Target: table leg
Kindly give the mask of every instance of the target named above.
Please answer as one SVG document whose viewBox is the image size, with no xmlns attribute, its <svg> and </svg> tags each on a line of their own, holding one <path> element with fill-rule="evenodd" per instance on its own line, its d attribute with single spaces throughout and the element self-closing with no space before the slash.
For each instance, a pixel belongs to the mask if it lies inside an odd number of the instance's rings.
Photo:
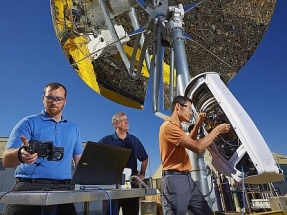
<svg viewBox="0 0 287 215">
<path fill-rule="evenodd" d="M 88 215 L 89 209 L 89 202 L 84 202 L 84 215 Z"/>
</svg>

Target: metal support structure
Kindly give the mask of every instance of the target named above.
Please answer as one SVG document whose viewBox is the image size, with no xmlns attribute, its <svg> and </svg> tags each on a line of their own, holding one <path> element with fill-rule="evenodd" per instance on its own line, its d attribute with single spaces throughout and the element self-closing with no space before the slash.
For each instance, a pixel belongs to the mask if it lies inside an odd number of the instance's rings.
<svg viewBox="0 0 287 215">
<path fill-rule="evenodd" d="M 167 31 L 170 35 L 172 47 L 174 52 L 174 59 L 176 71 L 176 77 L 177 95 L 184 95 L 185 89 L 190 81 L 189 70 L 187 62 L 185 47 L 185 37 L 183 34 L 182 20 L 184 15 L 184 11 L 183 7 L 180 3 L 177 7 L 169 7 L 169 13 L 167 16 L 171 17 L 167 24 Z M 204 160 L 204 153 L 199 154 L 189 151 L 189 156 L 193 167 L 191 176 L 203 194 L 206 195 L 206 199 L 210 207 L 212 207 L 211 202 L 210 196 L 208 195 L 209 191 L 209 187 L 207 181 L 206 168 Z"/>
<path fill-rule="evenodd" d="M 138 21 L 135 10 L 132 6 L 129 10 L 129 17 L 131 20 L 133 29 L 136 30 L 130 34 L 136 36 L 134 43 L 134 49 L 131 57 L 129 60 L 126 54 L 113 22 L 112 17 L 109 11 L 107 1 L 105 0 L 100 0 L 99 3 L 106 25 L 111 35 L 124 64 L 129 73 L 132 78 L 138 80 L 141 76 L 141 70 L 144 58 L 150 74 L 152 77 L 152 105 L 155 115 L 161 118 L 166 118 L 165 114 L 159 112 L 161 88 L 161 82 L 163 78 L 163 62 L 165 45 L 169 44 L 171 49 L 170 53 L 170 101 L 172 101 L 174 94 L 179 95 L 184 95 L 186 87 L 187 87 L 190 81 L 190 77 L 185 46 L 185 42 L 186 36 L 184 35 L 183 20 L 185 9 L 182 4 L 175 6 L 168 6 L 170 1 L 166 0 L 162 1 L 156 0 L 147 1 L 137 0 L 137 3 L 151 16 L 148 25 L 141 27 Z M 192 177 L 204 195 L 209 193 L 204 161 L 203 154 L 196 154 L 190 151 L 189 154 L 193 167 Z M 153 41 L 153 54 L 151 62 L 149 60 L 149 56 L 147 52 L 147 46 L 150 36 L 147 32 L 152 31 L 154 36 Z M 138 61 L 138 71 L 133 70 L 136 63 L 136 55 L 140 45 L 142 49 L 142 53 Z M 176 86 L 176 93 L 174 93 L 174 86 Z"/>
<path fill-rule="evenodd" d="M 145 70 L 147 69 L 152 79 L 152 107 L 156 116 L 163 119 L 167 116 L 159 111 L 161 92 L 164 96 L 163 103 L 165 109 L 173 99 L 174 95 L 183 95 L 192 97 L 191 89 L 195 90 L 196 75 L 201 75 L 202 67 L 206 71 L 219 71 L 225 81 L 229 81 L 244 65 L 257 47 L 267 28 L 273 13 L 276 1 L 264 1 L 259 4 L 253 4 L 234 1 L 229 1 L 219 4 L 213 1 L 202 0 L 183 7 L 183 5 L 169 6 L 169 0 L 93 0 L 89 1 L 75 0 L 71 2 L 51 0 L 51 5 L 53 22 L 58 40 L 67 58 L 75 70 L 90 87 L 100 85 L 104 87 L 115 85 L 115 90 L 112 95 L 126 95 L 127 101 L 123 102 L 113 99 L 118 96 L 105 96 L 118 103 L 142 109 L 149 77 Z M 207 103 L 201 103 L 206 107 L 212 107 L 215 103 L 222 111 L 225 107 L 228 120 L 236 126 L 232 126 L 239 137 L 246 136 L 239 141 L 235 141 L 223 150 L 220 146 L 226 146 L 225 141 L 218 141 L 210 146 L 213 166 L 221 173 L 249 183 L 257 183 L 259 178 L 262 181 L 276 181 L 283 177 L 277 166 L 273 165 L 273 158 L 268 148 L 262 149 L 263 138 L 259 135 L 256 128 L 240 106 L 227 89 L 225 84 L 222 88 L 222 80 L 208 74 L 209 80 L 213 82 L 198 90 L 202 93 L 195 93 L 195 97 L 203 96 L 210 99 Z M 210 198 L 207 180 L 206 167 L 203 154 L 188 153 L 193 167 L 192 177 L 204 195 Z M 186 20 L 184 24 L 188 27 L 185 33 L 183 28 L 183 18 L 186 12 L 200 5 Z M 206 112 L 206 108 L 201 108 L 193 97 L 193 112 Z M 164 61 L 169 64 L 170 68 L 169 80 L 165 80 L 166 74 L 163 74 Z M 91 83 L 83 78 L 85 73 L 95 75 L 96 79 Z M 239 149 L 237 159 L 242 159 L 238 165 L 231 153 L 236 151 L 234 145 Z M 257 156 L 257 146 L 259 142 L 264 155 Z M 246 8 L 248 8 L 248 14 L 253 14 L 252 19 L 247 19 Z M 247 31 L 257 32 L 253 36 L 245 33 Z M 169 52 L 168 56 L 164 56 L 165 46 Z M 71 45 L 77 49 L 75 53 L 70 50 Z M 244 48 L 239 49 L 235 47 L 248 47 L 249 51 L 247 53 Z M 191 122 L 195 123 L 198 117 L 193 117 Z M 105 84 L 98 83 L 101 79 L 105 79 Z M 233 30 L 239 27 L 243 30 L 239 32 Z M 214 91 L 213 99 L 207 97 Z M 94 87 L 95 91 L 102 95 L 100 90 Z M 238 143 L 242 144 L 246 150 L 242 150 Z M 195 75 L 191 83 L 189 77 Z M 217 117 L 209 117 L 209 122 Z M 187 34 L 196 35 L 194 39 Z M 186 49 L 190 50 L 192 48 L 192 52 L 186 53 Z M 186 38 L 192 42 L 186 44 Z M 104 78 L 108 72 L 110 78 Z M 240 170 L 238 166 L 244 166 L 244 169 Z M 187 56 L 194 59 L 187 61 Z M 226 29 L 226 25 L 234 27 Z M 230 40 L 229 44 L 221 45 Z M 152 53 L 151 63 L 149 53 Z M 207 130 L 202 135 L 208 135 Z M 67 11 L 72 12 L 68 17 Z M 146 13 L 150 16 L 145 16 L 142 12 Z M 244 127 L 249 128 L 247 133 Z M 213 58 L 208 58 L 205 53 Z M 230 111 L 231 105 L 234 112 Z M 128 34 L 132 28 L 134 31 Z M 169 94 L 165 93 L 169 88 Z M 108 63 L 109 69 L 105 68 Z M 249 126 L 245 125 L 248 120 Z M 249 125 L 253 127 L 252 132 Z"/>
<path fill-rule="evenodd" d="M 129 12 L 129 16 L 133 27 L 134 29 L 135 30 L 140 29 L 141 26 L 140 25 L 138 21 L 137 16 L 135 10 L 135 8 L 131 8 Z M 144 53 L 143 53 L 146 65 L 149 71 L 150 67 L 150 57 L 145 47 L 144 51 L 145 49 Z M 143 48 L 145 43 L 147 44 L 146 42 L 147 38 L 145 38 L 143 34 L 140 34 L 140 43 L 143 50 Z M 134 59 L 131 60 L 135 61 Z M 137 70 L 140 71 L 142 70 Z"/>
<path fill-rule="evenodd" d="M 158 112 L 159 108 L 159 97 L 160 93 L 159 89 L 160 83 L 160 74 L 161 70 L 159 69 L 163 68 L 159 65 L 162 63 L 162 59 L 160 59 L 161 47 L 161 33 L 159 28 L 157 27 L 159 19 L 155 17 L 154 22 L 154 41 L 155 41 L 153 49 L 154 50 L 151 67 L 152 74 L 153 78 L 152 93 L 152 98 L 153 110 L 155 113 Z"/>
</svg>

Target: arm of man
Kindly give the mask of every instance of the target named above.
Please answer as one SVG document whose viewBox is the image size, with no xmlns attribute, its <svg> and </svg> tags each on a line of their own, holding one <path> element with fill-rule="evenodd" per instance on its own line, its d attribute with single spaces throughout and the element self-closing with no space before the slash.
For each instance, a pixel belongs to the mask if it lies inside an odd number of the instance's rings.
<svg viewBox="0 0 287 215">
<path fill-rule="evenodd" d="M 18 158 L 18 154 L 19 148 L 15 149 L 11 148 L 9 149 L 5 149 L 2 155 L 2 163 L 4 167 L 8 168 L 12 168 L 17 166 L 21 164 L 20 160 Z"/>
<path fill-rule="evenodd" d="M 73 158 L 72 156 L 73 160 L 74 166 L 75 168 L 78 164 L 83 152 L 84 148 L 82 143 L 80 131 L 78 129 L 78 133 L 76 142 L 74 147 Z"/>
<path fill-rule="evenodd" d="M 78 155 L 73 156 L 73 160 L 75 165 L 75 168 L 78 164 L 82 154 Z"/>
<path fill-rule="evenodd" d="M 206 118 L 206 113 L 199 113 L 199 116 L 198 120 L 195 124 L 189 135 L 191 139 L 192 138 L 194 140 L 198 139 L 197 138 L 198 130 L 199 128 L 205 120 Z"/>
<path fill-rule="evenodd" d="M 145 174 L 148 162 L 148 157 L 147 159 L 141 162 L 141 166 L 140 171 L 137 175 L 141 180 L 144 180 L 145 176 Z M 136 180 L 133 182 L 137 185 L 138 185 L 141 183 L 137 180 Z"/>
<path fill-rule="evenodd" d="M 221 124 L 216 127 L 206 136 L 198 140 L 195 140 L 190 137 L 191 136 L 186 135 L 186 137 L 181 141 L 179 145 L 192 151 L 196 153 L 200 153 L 207 148 L 218 135 L 222 133 L 226 133 L 229 132 L 230 128 L 230 124 Z"/>
<path fill-rule="evenodd" d="M 30 154 L 23 148 L 21 150 L 20 149 L 20 147 L 16 149 L 12 148 L 5 149 L 2 156 L 2 162 L 4 167 L 8 168 L 12 168 L 17 166 L 21 164 L 21 161 L 19 160 L 19 156 L 23 163 L 30 164 L 34 163 L 38 157 L 37 154 L 38 153 Z M 21 140 L 25 146 L 26 145 L 28 144 L 28 140 L 23 136 L 21 136 Z"/>
<path fill-rule="evenodd" d="M 148 162 L 148 157 L 147 159 L 141 162 L 141 166 L 140 171 L 138 175 L 142 175 L 143 176 L 143 180 L 144 179 L 147 166 Z"/>
</svg>

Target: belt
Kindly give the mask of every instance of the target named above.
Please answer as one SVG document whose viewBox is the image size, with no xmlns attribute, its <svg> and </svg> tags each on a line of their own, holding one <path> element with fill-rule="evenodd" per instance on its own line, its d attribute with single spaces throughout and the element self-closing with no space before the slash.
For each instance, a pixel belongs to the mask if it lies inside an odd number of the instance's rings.
<svg viewBox="0 0 287 215">
<path fill-rule="evenodd" d="M 169 170 L 165 170 L 163 171 L 162 172 L 162 176 L 171 175 L 190 175 L 190 171 L 189 170 L 183 171 Z"/>
<path fill-rule="evenodd" d="M 17 178 L 16 181 L 19 182 L 27 182 L 32 183 L 47 184 L 57 185 L 60 184 L 70 184 L 71 180 L 69 179 L 65 180 L 61 180 L 47 179 L 39 179 L 21 178 Z"/>
</svg>

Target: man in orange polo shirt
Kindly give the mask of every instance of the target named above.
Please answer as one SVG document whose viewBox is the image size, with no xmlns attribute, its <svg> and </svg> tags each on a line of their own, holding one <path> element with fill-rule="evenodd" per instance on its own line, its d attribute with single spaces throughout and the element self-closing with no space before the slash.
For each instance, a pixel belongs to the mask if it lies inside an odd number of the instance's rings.
<svg viewBox="0 0 287 215">
<path fill-rule="evenodd" d="M 162 206 L 164 215 L 185 215 L 188 208 L 194 215 L 212 215 L 213 213 L 200 191 L 196 186 L 190 175 L 191 167 L 190 159 L 186 150 L 190 150 L 196 153 L 200 153 L 208 147 L 216 137 L 220 134 L 229 132 L 230 128 L 230 124 L 221 124 L 216 127 L 206 136 L 198 140 L 196 140 L 198 130 L 200 126 L 205 120 L 206 114 L 201 112 L 199 115 L 199 119 L 190 134 L 186 134 L 182 129 L 180 123 L 189 121 L 192 114 L 191 104 L 192 102 L 188 97 L 178 96 L 174 98 L 171 107 L 172 115 L 166 118 L 163 124 L 161 125 L 159 133 L 159 144 L 162 167 L 163 170 L 162 175 L 162 184 L 161 188 L 162 192 Z"/>
</svg>

